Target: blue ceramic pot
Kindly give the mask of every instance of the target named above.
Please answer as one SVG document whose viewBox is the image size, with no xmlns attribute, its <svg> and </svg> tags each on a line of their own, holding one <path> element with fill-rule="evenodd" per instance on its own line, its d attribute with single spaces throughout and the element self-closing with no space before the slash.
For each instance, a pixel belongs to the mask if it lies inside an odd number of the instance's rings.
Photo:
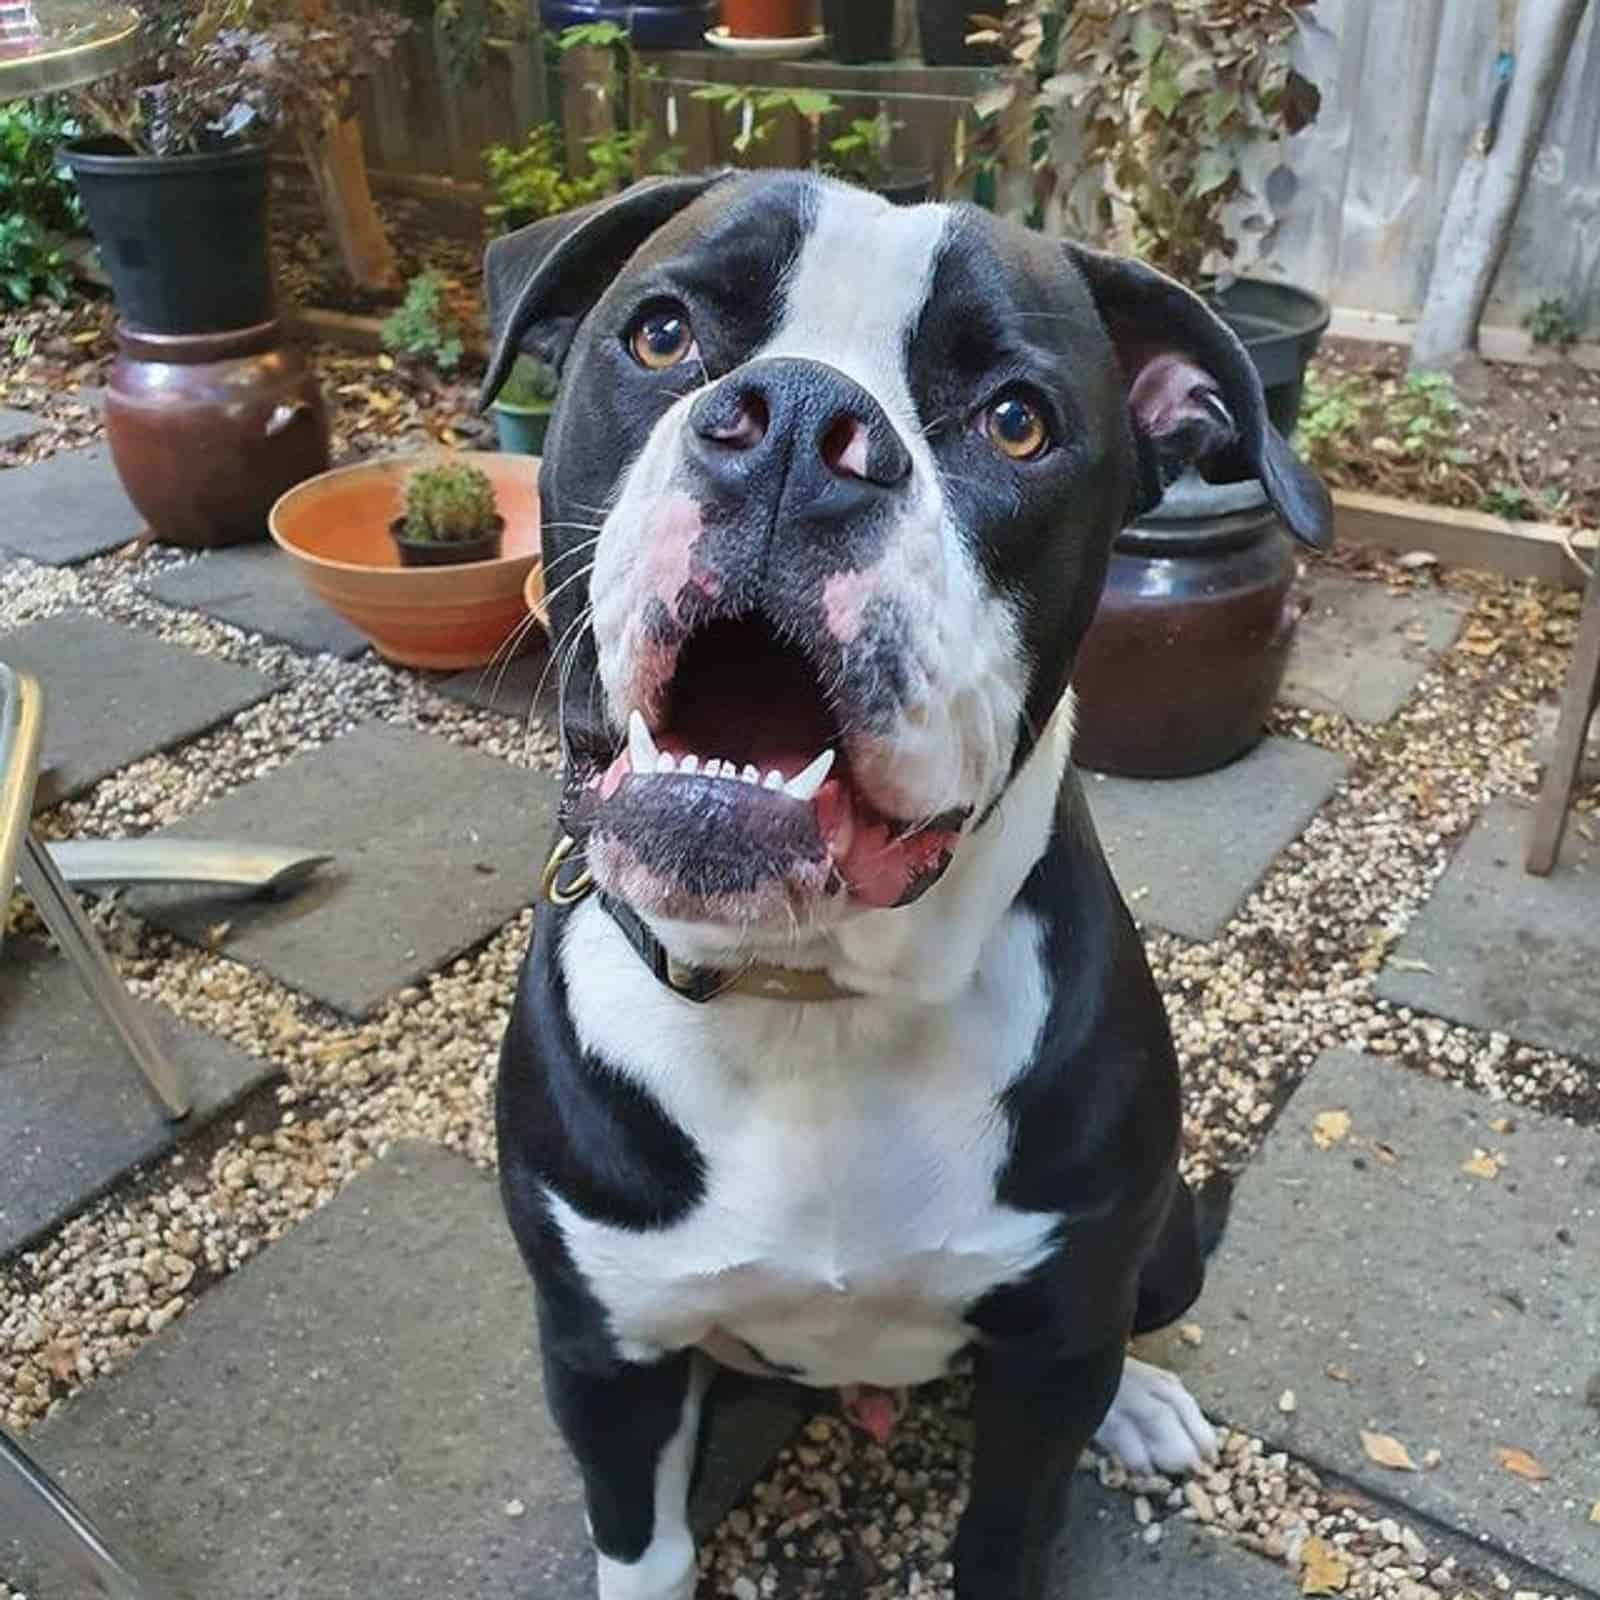
<svg viewBox="0 0 1600 1600">
<path fill-rule="evenodd" d="M 542 456 L 551 418 L 551 408 L 529 408 L 496 402 L 491 407 L 500 451 L 505 454 Z"/>
<path fill-rule="evenodd" d="M 572 26 L 609 22 L 628 29 L 634 48 L 647 51 L 703 48 L 705 32 L 719 21 L 720 0 L 651 0 L 647 3 L 632 3 L 628 0 L 540 0 L 541 21 L 547 30 L 559 31 Z"/>
</svg>

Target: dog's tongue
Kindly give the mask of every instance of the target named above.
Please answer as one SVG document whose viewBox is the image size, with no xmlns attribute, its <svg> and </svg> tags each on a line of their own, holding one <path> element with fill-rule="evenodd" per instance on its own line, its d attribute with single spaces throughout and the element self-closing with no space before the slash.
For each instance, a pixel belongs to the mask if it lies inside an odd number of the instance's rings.
<svg viewBox="0 0 1600 1600">
<path fill-rule="evenodd" d="M 918 886 L 954 846 L 957 834 L 924 829 L 897 840 L 885 822 L 857 815 L 848 786 L 830 778 L 814 801 L 818 827 L 836 866 L 856 899 L 873 907 L 892 908 L 912 899 Z"/>
</svg>

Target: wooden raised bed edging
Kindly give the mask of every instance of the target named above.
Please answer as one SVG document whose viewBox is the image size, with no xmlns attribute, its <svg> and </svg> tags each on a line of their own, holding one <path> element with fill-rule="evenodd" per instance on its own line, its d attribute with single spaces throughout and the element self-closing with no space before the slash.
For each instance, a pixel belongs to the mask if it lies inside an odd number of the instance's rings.
<svg viewBox="0 0 1600 1600">
<path fill-rule="evenodd" d="M 1474 567 L 1515 579 L 1534 579 L 1558 588 L 1582 588 L 1585 575 L 1567 552 L 1568 541 L 1586 563 L 1600 558 L 1595 530 L 1575 530 L 1544 523 L 1516 522 L 1484 513 L 1431 505 L 1357 491 L 1335 490 L 1333 495 L 1336 517 L 1336 538 L 1342 542 L 1378 546 L 1400 553 L 1423 550 L 1436 555 L 1443 565 Z"/>
</svg>

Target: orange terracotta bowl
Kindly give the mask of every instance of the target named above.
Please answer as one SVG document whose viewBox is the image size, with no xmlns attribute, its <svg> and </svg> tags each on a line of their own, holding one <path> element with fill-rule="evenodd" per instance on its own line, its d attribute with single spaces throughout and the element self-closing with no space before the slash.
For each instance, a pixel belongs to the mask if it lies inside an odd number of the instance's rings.
<svg viewBox="0 0 1600 1600">
<path fill-rule="evenodd" d="M 385 659 L 407 666 L 451 671 L 485 665 L 521 630 L 512 654 L 521 654 L 533 645 L 539 630 L 528 621 L 530 607 L 543 613 L 538 484 L 540 458 L 491 452 L 459 452 L 490 476 L 505 525 L 501 555 L 492 561 L 432 567 L 402 567 L 388 525 L 403 512 L 405 479 L 429 458 L 419 455 L 388 457 L 328 471 L 297 485 L 278 500 L 268 518 L 272 537 L 297 568 L 308 589 L 362 633 Z"/>
</svg>

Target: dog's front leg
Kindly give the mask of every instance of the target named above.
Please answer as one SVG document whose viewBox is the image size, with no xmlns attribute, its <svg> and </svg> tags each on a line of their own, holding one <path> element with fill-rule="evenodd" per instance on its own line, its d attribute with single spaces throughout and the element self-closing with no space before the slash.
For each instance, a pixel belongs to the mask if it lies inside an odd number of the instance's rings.
<svg viewBox="0 0 1600 1600">
<path fill-rule="evenodd" d="M 975 1463 L 969 1503 L 958 1530 L 954 1551 L 957 1600 L 1043 1600 L 1053 1546 L 1064 1525 L 1072 1473 L 1117 1393 L 1125 1357 L 1124 1340 L 1081 1358 L 1064 1359 L 1034 1343 L 993 1345 L 979 1350 L 975 1364 Z"/>
<path fill-rule="evenodd" d="M 597 1553 L 599 1600 L 692 1600 L 696 1579 L 695 1549 L 688 1523 L 688 1500 L 707 1373 L 703 1359 L 685 1350 L 651 1364 L 617 1363 L 604 1372 L 584 1371 L 547 1352 L 543 1363 L 548 1404 L 579 1466 L 584 1481 L 590 1531 Z"/>
</svg>

